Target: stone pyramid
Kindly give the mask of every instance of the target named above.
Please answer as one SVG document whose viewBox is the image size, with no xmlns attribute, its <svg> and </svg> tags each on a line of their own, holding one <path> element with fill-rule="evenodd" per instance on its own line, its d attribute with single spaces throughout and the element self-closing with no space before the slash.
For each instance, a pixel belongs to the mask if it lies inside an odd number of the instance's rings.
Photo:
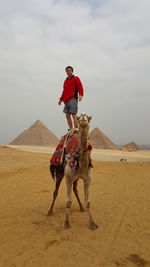
<svg viewBox="0 0 150 267">
<path fill-rule="evenodd" d="M 45 146 L 49 146 L 54 145 L 54 146 L 58 144 L 58 140 L 56 136 L 39 120 L 38 120 L 28 129 L 24 131 L 9 144 L 12 145 L 30 145 Z"/>
<path fill-rule="evenodd" d="M 90 136 L 91 142 L 94 148 L 105 149 L 118 149 L 118 148 L 103 132 L 98 128 L 96 128 L 92 130 L 90 134 Z"/>
<path fill-rule="evenodd" d="M 134 151 L 139 150 L 139 148 L 137 144 L 133 141 L 129 143 L 124 145 L 122 148 L 122 150 L 129 151 Z"/>
</svg>

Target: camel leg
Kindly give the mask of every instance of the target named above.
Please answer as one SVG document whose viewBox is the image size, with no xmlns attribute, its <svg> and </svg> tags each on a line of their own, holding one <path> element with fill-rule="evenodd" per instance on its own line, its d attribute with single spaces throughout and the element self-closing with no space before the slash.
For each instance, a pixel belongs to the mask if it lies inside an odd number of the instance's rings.
<svg viewBox="0 0 150 267">
<path fill-rule="evenodd" d="M 55 190 L 53 194 L 53 200 L 49 210 L 47 216 L 52 216 L 53 214 L 53 210 L 54 204 L 58 194 L 59 187 L 63 178 L 63 177 L 57 181 L 55 186 Z"/>
<path fill-rule="evenodd" d="M 70 209 L 72 201 L 71 203 L 71 197 L 72 183 L 71 179 L 68 175 L 68 178 L 66 175 L 67 194 L 66 209 L 65 219 L 63 227 L 66 229 L 70 228 L 71 226 L 70 227 L 69 217 Z"/>
<path fill-rule="evenodd" d="M 78 193 L 77 185 L 78 181 L 77 180 L 73 182 L 73 190 L 79 204 L 80 210 L 82 212 L 86 211 L 85 210 L 80 200 Z"/>
<path fill-rule="evenodd" d="M 94 223 L 94 222 L 91 215 L 90 211 L 90 207 L 89 194 L 90 178 L 89 176 L 87 181 L 86 179 L 84 182 L 84 186 L 85 202 L 85 206 L 87 211 L 88 221 L 88 228 L 92 230 L 96 230 L 98 227 L 98 225 Z"/>
</svg>

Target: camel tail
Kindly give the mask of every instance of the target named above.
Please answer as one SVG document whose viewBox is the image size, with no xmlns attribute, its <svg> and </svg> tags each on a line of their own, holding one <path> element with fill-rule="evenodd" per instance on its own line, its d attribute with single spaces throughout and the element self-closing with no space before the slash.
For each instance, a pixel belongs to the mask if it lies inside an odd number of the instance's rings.
<svg viewBox="0 0 150 267">
<path fill-rule="evenodd" d="M 51 164 L 50 167 L 50 173 L 54 181 L 57 182 L 58 182 L 60 179 L 61 181 L 64 176 L 64 166 L 62 164 L 58 165 L 55 165 Z"/>
</svg>

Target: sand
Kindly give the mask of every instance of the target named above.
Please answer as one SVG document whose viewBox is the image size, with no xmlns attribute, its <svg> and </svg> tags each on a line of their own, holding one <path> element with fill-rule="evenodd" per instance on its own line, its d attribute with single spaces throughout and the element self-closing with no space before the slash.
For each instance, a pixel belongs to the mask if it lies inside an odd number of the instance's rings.
<svg viewBox="0 0 150 267">
<path fill-rule="evenodd" d="M 73 194 L 72 198 L 73 202 L 70 216 L 72 229 L 67 230 L 63 229 L 64 212 L 66 193 L 65 179 L 63 180 L 55 207 L 53 217 L 47 217 L 46 215 L 50 205 L 54 188 L 54 183 L 49 174 L 49 154 L 16 150 L 6 146 L 0 146 L 0 201 L 1 205 L 0 222 L 0 266 L 21 267 L 48 267 L 61 267 L 65 266 L 80 267 L 87 267 L 140 266 L 150 266 L 150 166 L 150 162 L 98 162 L 94 161 L 93 177 L 90 190 L 91 208 L 92 214 L 95 221 L 99 226 L 98 230 L 92 231 L 87 228 L 86 214 L 80 212 L 77 202 Z M 79 192 L 82 200 L 83 199 L 82 180 L 79 183 Z"/>
<path fill-rule="evenodd" d="M 106 149 L 93 149 L 92 152 L 92 159 L 96 160 L 97 161 L 120 161 L 121 158 L 125 159 L 130 162 L 131 161 L 150 161 L 150 150 L 139 150 L 131 152 L 118 150 Z M 43 153 L 52 153 L 55 151 L 55 147 L 53 146 L 50 147 L 46 146 L 32 146 L 26 145 L 22 146 L 18 145 L 8 145 L 9 147 L 24 151 L 28 151 L 38 153 L 36 152 Z"/>
</svg>

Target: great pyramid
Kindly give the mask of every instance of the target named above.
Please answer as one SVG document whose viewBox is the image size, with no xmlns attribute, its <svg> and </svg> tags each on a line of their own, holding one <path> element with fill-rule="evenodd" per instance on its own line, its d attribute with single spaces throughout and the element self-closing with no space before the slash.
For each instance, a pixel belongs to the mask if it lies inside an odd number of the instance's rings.
<svg viewBox="0 0 150 267">
<path fill-rule="evenodd" d="M 121 149 L 125 151 L 134 151 L 139 150 L 139 148 L 137 144 L 133 141 L 129 143 L 124 145 Z"/>
<path fill-rule="evenodd" d="M 91 131 L 90 136 L 91 142 L 94 148 L 105 149 L 118 149 L 118 147 L 103 133 L 100 129 L 96 127 L 96 128 Z"/>
<path fill-rule="evenodd" d="M 12 145 L 32 145 L 43 146 L 47 146 L 54 145 L 54 146 L 58 144 L 58 140 L 56 136 L 39 120 L 38 120 L 28 129 L 24 131 L 9 144 Z"/>
</svg>

